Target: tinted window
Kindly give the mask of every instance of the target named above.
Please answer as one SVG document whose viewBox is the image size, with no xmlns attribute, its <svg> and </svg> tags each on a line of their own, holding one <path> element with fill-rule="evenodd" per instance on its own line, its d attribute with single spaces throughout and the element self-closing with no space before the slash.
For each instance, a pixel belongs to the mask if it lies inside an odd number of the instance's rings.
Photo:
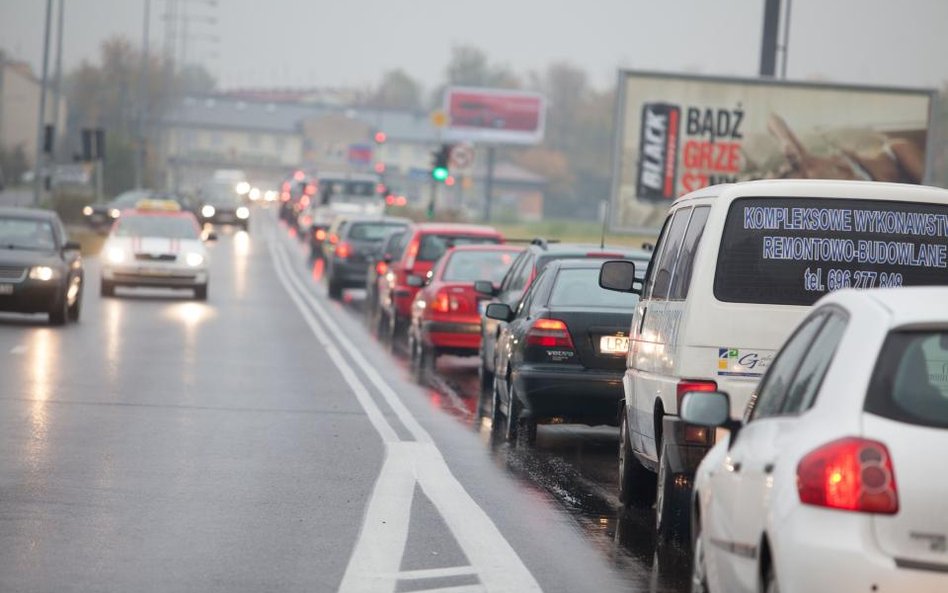
<svg viewBox="0 0 948 593">
<path fill-rule="evenodd" d="M 191 218 L 179 216 L 149 215 L 147 216 L 124 216 L 119 220 L 115 232 L 116 236 L 128 237 L 132 236 L 149 237 L 159 237 L 177 239 L 198 239 L 199 235 L 198 227 Z"/>
<path fill-rule="evenodd" d="M 556 276 L 549 299 L 549 306 L 570 307 L 606 307 L 627 309 L 631 312 L 638 301 L 637 295 L 607 290 L 600 287 L 598 282 L 599 274 L 599 267 L 584 269 L 561 269 Z"/>
<path fill-rule="evenodd" d="M 662 240 L 662 250 L 652 275 L 651 298 L 657 298 L 662 299 L 667 298 L 671 282 L 672 275 L 677 257 L 691 212 L 691 208 L 679 210 L 675 213 L 671 222 L 667 229 L 667 235 Z"/>
<path fill-rule="evenodd" d="M 529 256 L 523 259 L 523 261 L 516 271 L 508 288 L 509 291 L 518 293 L 524 289 L 532 274 L 534 258 Z"/>
<path fill-rule="evenodd" d="M 672 283 L 669 292 L 669 298 L 675 300 L 683 300 L 687 297 L 690 286 L 695 256 L 710 212 L 710 206 L 695 207 L 686 231 L 672 279 Z"/>
<path fill-rule="evenodd" d="M 392 233 L 386 242 L 384 249 L 384 252 L 389 254 L 394 258 L 400 257 L 399 245 L 401 244 L 406 234 L 404 231 Z"/>
<path fill-rule="evenodd" d="M 846 287 L 863 288 L 909 285 L 948 285 L 948 206 L 940 205 L 858 200 L 820 199 L 743 198 L 733 201 L 727 217 L 719 254 L 714 285 L 714 295 L 721 301 L 797 305 L 810 305 L 826 292 Z"/>
<path fill-rule="evenodd" d="M 495 284 L 501 280 L 512 262 L 517 252 L 516 250 L 504 251 L 457 251 L 452 253 L 444 268 L 441 279 L 448 281 L 473 282 L 479 280 L 489 280 Z"/>
<path fill-rule="evenodd" d="M 835 353 L 846 327 L 846 320 L 840 313 L 831 313 L 827 319 L 813 343 L 809 348 L 789 389 L 783 408 L 783 414 L 799 414 L 809 409 L 813 404 L 823 379 L 833 359 Z"/>
<path fill-rule="evenodd" d="M 22 218 L 0 218 L 0 248 L 9 249 L 52 250 L 57 246 L 52 225 L 48 221 Z"/>
<path fill-rule="evenodd" d="M 434 261 L 440 258 L 448 248 L 456 246 L 475 244 L 496 244 L 500 242 L 497 237 L 488 236 L 466 235 L 444 235 L 426 234 L 422 236 L 417 259 L 419 261 Z"/>
<path fill-rule="evenodd" d="M 807 353 L 814 338 L 825 318 L 825 314 L 820 313 L 807 318 L 783 347 L 762 381 L 756 397 L 752 417 L 754 419 L 778 415 L 781 411 L 789 387 L 803 358 Z"/>
<path fill-rule="evenodd" d="M 393 223 L 354 223 L 349 230 L 348 237 L 353 240 L 366 241 L 381 241 L 394 229 L 403 228 L 405 225 Z"/>
<path fill-rule="evenodd" d="M 917 425 L 940 428 L 948 428 L 948 330 L 891 333 L 885 342 L 872 377 L 865 407 L 866 411 L 891 419 Z"/>
</svg>

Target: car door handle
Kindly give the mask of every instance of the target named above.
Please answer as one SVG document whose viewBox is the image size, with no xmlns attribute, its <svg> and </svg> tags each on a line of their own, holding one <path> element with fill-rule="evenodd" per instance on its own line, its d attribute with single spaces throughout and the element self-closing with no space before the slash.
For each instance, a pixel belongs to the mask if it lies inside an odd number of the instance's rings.
<svg viewBox="0 0 948 593">
<path fill-rule="evenodd" d="M 742 467 L 742 463 L 738 461 L 739 462 L 734 462 L 732 465 L 732 470 L 735 474 L 736 473 L 740 472 Z"/>
<path fill-rule="evenodd" d="M 769 475 L 773 472 L 774 468 L 774 463 L 768 463 L 764 465 L 763 469 L 764 473 Z"/>
</svg>

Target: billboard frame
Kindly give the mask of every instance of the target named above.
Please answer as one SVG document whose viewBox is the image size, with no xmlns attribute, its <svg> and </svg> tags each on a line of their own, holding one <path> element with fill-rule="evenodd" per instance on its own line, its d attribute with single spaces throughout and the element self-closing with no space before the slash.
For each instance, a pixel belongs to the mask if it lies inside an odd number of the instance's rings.
<svg viewBox="0 0 948 593">
<path fill-rule="evenodd" d="M 545 135 L 547 110 L 547 97 L 540 92 L 511 89 L 505 89 L 459 85 L 447 86 L 444 91 L 442 109 L 447 116 L 447 124 L 442 128 L 441 135 L 442 140 L 449 142 L 488 145 L 508 145 L 533 146 L 541 144 Z M 458 128 L 454 127 L 451 117 L 451 95 L 456 92 L 467 92 L 495 96 L 511 96 L 538 100 L 538 125 L 535 131 L 530 132 L 487 128 L 465 127 Z"/>
<path fill-rule="evenodd" d="M 937 88 L 928 87 L 870 85 L 816 81 L 806 81 L 760 77 L 719 76 L 713 75 L 619 68 L 617 72 L 617 83 L 616 102 L 614 110 L 612 176 L 610 203 L 611 211 L 615 213 L 620 212 L 619 191 L 621 184 L 622 151 L 625 143 L 626 99 L 627 80 L 633 76 L 714 83 L 733 83 L 759 86 L 786 87 L 821 90 L 927 95 L 928 103 L 925 167 L 922 185 L 932 184 L 935 158 L 934 150 L 935 140 L 941 138 L 936 115 L 939 105 Z M 613 216 L 609 226 L 611 232 L 658 236 L 661 227 L 641 226 L 619 226 Z M 669 206 L 677 199 L 668 201 Z"/>
</svg>

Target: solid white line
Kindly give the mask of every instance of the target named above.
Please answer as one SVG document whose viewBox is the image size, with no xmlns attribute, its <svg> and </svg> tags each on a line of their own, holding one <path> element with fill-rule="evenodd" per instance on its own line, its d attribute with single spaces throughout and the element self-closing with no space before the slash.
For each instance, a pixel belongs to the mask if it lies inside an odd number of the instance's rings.
<svg viewBox="0 0 948 593">
<path fill-rule="evenodd" d="M 401 561 L 404 549 L 399 552 L 391 535 L 387 541 L 377 542 L 373 533 L 378 526 L 368 520 L 393 510 L 384 496 L 387 491 L 400 492 L 400 488 L 387 483 L 402 483 L 393 474 L 404 473 L 419 483 L 437 509 L 484 584 L 489 591 L 517 593 L 542 591 L 533 576 L 487 514 L 471 497 L 455 477 L 429 435 L 411 414 L 394 391 L 367 361 L 293 271 L 291 256 L 284 244 L 275 244 L 272 229 L 268 243 L 281 282 L 313 331 L 356 394 L 357 398 L 385 442 L 387 451 L 383 474 L 376 483 L 355 548 L 339 591 L 357 593 L 391 589 L 380 586 L 392 571 L 388 567 Z M 315 312 L 360 369 L 378 389 L 383 398 L 416 439 L 417 443 L 401 443 L 352 368 L 330 341 L 326 332 L 309 311 Z M 403 455 L 401 451 L 410 451 L 412 455 Z M 405 512 L 410 513 L 410 499 Z"/>
<path fill-rule="evenodd" d="M 401 572 L 396 575 L 399 580 L 412 580 L 450 577 L 476 575 L 476 570 L 471 565 L 461 566 L 429 569 L 421 569 Z"/>
<path fill-rule="evenodd" d="M 412 590 L 414 591 L 411 593 L 483 593 L 488 590 L 482 585 L 476 584 L 474 585 L 463 585 L 442 587 L 435 589 Z"/>
</svg>

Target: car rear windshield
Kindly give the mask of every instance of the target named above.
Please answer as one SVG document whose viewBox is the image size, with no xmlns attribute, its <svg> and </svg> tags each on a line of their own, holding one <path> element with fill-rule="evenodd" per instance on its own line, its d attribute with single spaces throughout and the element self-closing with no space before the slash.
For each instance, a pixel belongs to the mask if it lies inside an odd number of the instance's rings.
<svg viewBox="0 0 948 593">
<path fill-rule="evenodd" d="M 517 255 L 518 250 L 512 249 L 508 251 L 495 250 L 485 251 L 455 251 L 446 263 L 442 276 L 442 280 L 457 282 L 471 282 L 488 279 L 495 284 L 499 284 Z"/>
<path fill-rule="evenodd" d="M 160 237 L 172 239 L 198 239 L 199 231 L 193 220 L 187 217 L 181 216 L 148 215 L 144 216 L 136 216 L 132 215 L 122 217 L 119 221 L 115 232 L 116 236 L 129 237 L 133 236 L 144 237 Z"/>
<path fill-rule="evenodd" d="M 627 309 L 631 313 L 638 301 L 638 296 L 630 293 L 623 293 L 604 289 L 599 286 L 599 267 L 593 268 L 569 269 L 561 269 L 557 274 L 550 294 L 549 303 L 550 307 L 619 308 Z"/>
<path fill-rule="evenodd" d="M 54 250 L 56 245 L 55 238 L 52 226 L 48 221 L 25 218 L 5 217 L 0 219 L 0 248 L 5 249 Z"/>
<path fill-rule="evenodd" d="M 730 207 L 721 241 L 714 284 L 714 295 L 719 301 L 791 305 L 810 305 L 827 292 L 848 287 L 858 288 L 948 284 L 948 205 L 851 199 L 805 198 L 742 198 L 734 201 Z"/>
<path fill-rule="evenodd" d="M 421 238 L 418 254 L 416 259 L 419 261 L 435 261 L 441 257 L 448 248 L 461 245 L 482 244 L 499 244 L 499 237 L 486 235 L 462 235 L 440 234 L 424 234 Z"/>
<path fill-rule="evenodd" d="M 406 226 L 401 223 L 391 223 L 368 222 L 364 223 L 353 223 L 350 228 L 348 236 L 351 240 L 376 242 L 382 240 L 388 236 L 388 234 L 394 230 L 402 229 Z"/>
<path fill-rule="evenodd" d="M 948 429 L 948 329 L 926 331 L 898 332 L 889 335 L 881 352 L 874 371 L 865 406 L 865 411 L 887 418 L 916 425 Z"/>
</svg>

